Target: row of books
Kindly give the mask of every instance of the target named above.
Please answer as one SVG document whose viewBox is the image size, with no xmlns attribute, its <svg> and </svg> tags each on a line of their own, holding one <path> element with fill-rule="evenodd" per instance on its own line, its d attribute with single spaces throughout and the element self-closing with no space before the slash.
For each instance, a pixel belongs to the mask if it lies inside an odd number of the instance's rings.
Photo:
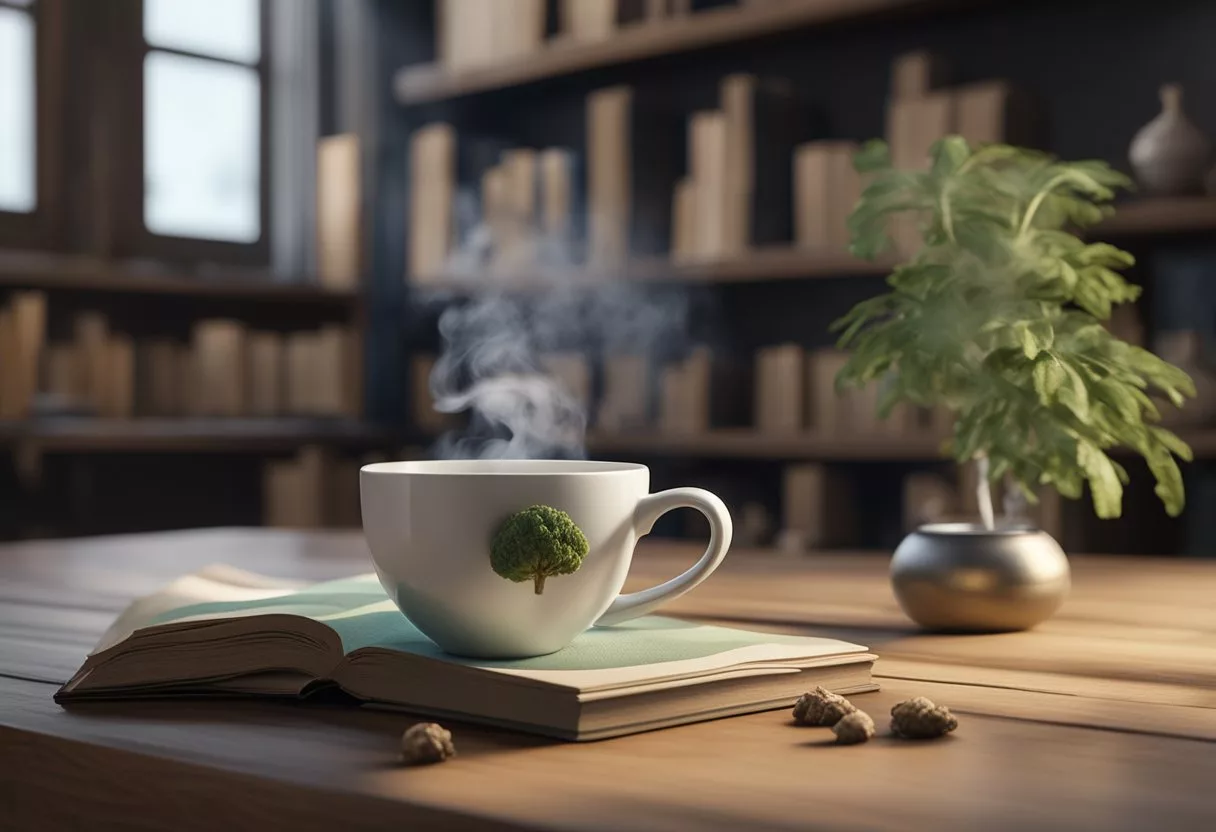
<svg viewBox="0 0 1216 832">
<path fill-rule="evenodd" d="M 452 125 L 437 122 L 417 130 L 411 138 L 411 195 L 409 241 L 409 273 L 415 283 L 460 273 L 518 273 L 539 263 L 562 268 L 576 261 L 576 211 L 580 200 L 577 156 L 570 149 L 555 147 L 540 149 L 515 147 L 491 138 L 471 136 L 458 137 Z"/>
<path fill-rule="evenodd" d="M 860 544 L 858 506 L 852 471 L 846 468 L 818 463 L 787 465 L 782 472 L 780 520 L 770 536 L 761 536 L 753 542 L 757 545 L 770 543 L 783 551 L 795 552 L 856 547 Z M 953 467 L 949 472 L 915 471 L 903 476 L 901 525 L 906 533 L 926 523 L 957 522 L 977 523 L 980 515 L 976 495 L 976 469 L 974 465 Z M 1060 541 L 1064 532 L 1063 501 L 1055 490 L 1043 489 L 1038 495 L 1038 504 L 1026 504 L 1022 520 L 1046 531 Z M 1003 488 L 998 482 L 991 487 L 998 516 L 1002 514 Z M 755 518 L 754 510 L 750 531 L 753 536 L 768 531 L 769 522 Z M 740 520 L 749 520 L 749 512 L 739 511 Z"/>
<path fill-rule="evenodd" d="M 745 425 L 747 417 L 746 377 L 735 365 L 716 359 L 706 347 L 697 347 L 684 358 L 656 369 L 648 356 L 637 354 L 609 355 L 603 360 L 597 383 L 595 368 L 583 353 L 553 353 L 541 357 L 539 369 L 563 388 L 588 413 L 588 426 L 609 432 L 658 427 L 666 431 L 689 433 L 704 432 L 713 427 Z M 436 412 L 428 381 L 435 361 L 432 355 L 420 354 L 412 359 L 410 396 L 413 425 L 425 432 L 443 432 L 456 424 L 454 415 Z"/>
<path fill-rule="evenodd" d="M 847 361 L 847 352 L 831 349 L 807 350 L 797 344 L 781 344 L 760 349 L 755 356 L 754 425 L 765 433 L 787 433 L 809 431 L 821 436 L 886 436 L 894 438 L 947 434 L 953 419 L 947 411 L 930 411 L 903 403 L 897 404 L 885 420 L 878 417 L 878 409 L 881 391 L 877 382 L 861 388 L 835 389 L 835 378 Z"/>
<path fill-rule="evenodd" d="M 607 432 L 652 429 L 678 434 L 696 434 L 719 428 L 753 425 L 766 434 L 814 431 L 817 435 L 883 435 L 893 437 L 944 434 L 949 428 L 948 415 L 935 415 L 901 405 L 885 421 L 877 418 L 878 386 L 836 393 L 833 380 L 845 361 L 845 354 L 832 350 L 808 351 L 793 343 L 761 349 L 756 356 L 754 374 L 743 364 L 715 354 L 705 346 L 694 347 L 685 357 L 658 365 L 642 354 L 606 355 L 598 372 L 583 353 L 557 353 L 541 357 L 541 369 L 565 389 L 587 412 L 589 426 Z M 435 412 L 428 384 L 434 357 L 420 354 L 413 358 L 412 379 L 413 424 L 423 430 L 438 432 L 453 426 L 452 416 Z"/>
<path fill-rule="evenodd" d="M 439 62 L 446 69 L 454 72 L 481 67 L 525 56 L 545 48 L 550 28 L 555 24 L 552 41 L 563 46 L 609 39 L 620 27 L 654 22 L 668 16 L 686 14 L 701 7 L 733 4 L 733 0 L 577 0 L 557 0 L 556 4 L 541 0 L 439 0 L 436 26 L 436 40 Z"/>
<path fill-rule="evenodd" d="M 416 282 L 450 270 L 454 252 L 467 256 L 471 241 L 458 216 L 469 211 L 492 252 L 491 261 L 510 272 L 537 264 L 537 241 L 558 233 L 568 253 L 579 243 L 575 259 L 595 271 L 610 271 L 637 257 L 669 255 L 676 261 L 725 259 L 741 255 L 750 247 L 793 243 L 810 249 L 843 251 L 848 243 L 846 220 L 864 185 L 853 167 L 855 142 L 815 138 L 823 133 L 799 88 L 785 79 L 737 72 L 720 80 L 717 108 L 697 111 L 687 119 L 647 91 L 622 85 L 591 92 L 586 103 L 586 146 L 581 153 L 567 148 L 542 150 L 513 148 L 485 137 L 457 135 L 451 124 L 437 123 L 421 127 L 411 138 L 410 274 Z M 930 145 L 945 134 L 959 133 L 974 143 L 1026 139 L 1033 123 L 1024 97 L 1004 81 L 988 81 L 952 88 L 941 86 L 944 71 L 931 53 L 917 52 L 898 57 L 893 66 L 886 127 L 895 165 L 908 168 L 927 166 Z M 918 245 L 914 221 L 892 229 L 897 242 L 906 249 Z"/>
<path fill-rule="evenodd" d="M 45 295 L 41 291 L 14 292 L 7 300 L 0 298 L 0 419 L 19 419 L 26 415 L 38 390 L 41 349 L 45 338 L 47 311 Z"/>
<path fill-rule="evenodd" d="M 282 528 L 351 528 L 360 526 L 359 470 L 363 465 L 386 460 L 381 455 L 344 456 L 327 447 L 308 444 L 292 457 L 268 459 L 263 463 L 262 498 L 263 526 Z"/>
<path fill-rule="evenodd" d="M 253 330 L 235 320 L 213 319 L 197 321 L 187 342 L 169 337 L 136 338 L 113 330 L 105 313 L 81 310 L 71 320 L 70 337 L 47 339 L 45 296 L 31 292 L 17 294 L 0 313 L 0 418 L 26 418 L 37 412 L 128 418 L 135 416 L 170 417 L 330 416 L 357 417 L 361 410 L 361 351 L 355 331 L 336 324 L 287 333 Z"/>
</svg>

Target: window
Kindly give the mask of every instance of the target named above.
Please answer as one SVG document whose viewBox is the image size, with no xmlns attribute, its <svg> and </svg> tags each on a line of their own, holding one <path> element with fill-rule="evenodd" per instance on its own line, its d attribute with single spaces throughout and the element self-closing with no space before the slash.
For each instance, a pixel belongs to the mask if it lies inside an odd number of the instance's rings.
<svg viewBox="0 0 1216 832">
<path fill-rule="evenodd" d="M 143 62 L 143 225 L 154 235 L 252 245 L 262 239 L 265 230 L 264 153 L 265 111 L 262 3 L 257 0 L 143 0 L 143 36 L 147 49 Z"/>
<path fill-rule="evenodd" d="M 0 5 L 0 212 L 31 213 L 37 208 L 36 101 L 36 71 L 35 25 L 27 2 L 17 3 L 11 1 Z"/>
</svg>

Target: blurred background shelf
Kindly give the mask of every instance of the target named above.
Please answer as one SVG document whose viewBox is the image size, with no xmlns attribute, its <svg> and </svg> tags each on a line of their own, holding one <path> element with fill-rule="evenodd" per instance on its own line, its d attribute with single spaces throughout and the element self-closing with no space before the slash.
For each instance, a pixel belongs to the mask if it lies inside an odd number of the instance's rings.
<svg viewBox="0 0 1216 832">
<path fill-rule="evenodd" d="M 193 274 L 176 272 L 161 265 L 119 261 L 107 261 L 89 257 L 66 255 L 6 253 L 0 256 L 0 288 L 52 290 L 223 299 L 268 303 L 326 305 L 341 308 L 353 306 L 359 299 L 358 293 L 298 282 L 275 281 L 269 272 L 231 267 Z"/>
<path fill-rule="evenodd" d="M 34 442 L 39 450 L 50 452 L 165 452 L 182 453 L 205 452 L 277 452 L 294 451 L 305 445 L 315 444 L 354 449 L 390 447 L 395 437 L 392 431 L 360 421 L 299 418 L 236 419 L 220 418 L 174 418 L 104 419 L 85 417 L 56 417 L 33 420 L 0 422 L 0 444 Z"/>
<path fill-rule="evenodd" d="M 869 262 L 840 250 L 818 250 L 788 246 L 771 246 L 752 249 L 742 256 L 718 261 L 674 262 L 665 258 L 636 259 L 618 270 L 590 271 L 577 267 L 563 269 L 540 267 L 526 272 L 456 276 L 442 275 L 415 281 L 412 285 L 422 291 L 453 292 L 459 293 L 486 290 L 526 291 L 563 287 L 595 288 L 616 282 L 635 284 L 732 284 L 787 280 L 801 280 L 886 275 L 901 261 L 890 254 Z M 1180 235 L 1216 231 L 1216 198 L 1198 196 L 1131 200 L 1118 204 L 1116 215 L 1092 229 L 1092 236 L 1126 238 Z"/>
<path fill-rule="evenodd" d="M 659 432 L 619 434 L 593 433 L 588 437 L 588 449 L 591 454 L 625 454 L 768 460 L 864 461 L 869 460 L 894 461 L 929 461 L 941 458 L 941 438 L 929 435 L 922 437 L 828 437 L 805 434 L 772 435 L 748 428 L 715 430 L 704 434 L 663 433 Z"/>
<path fill-rule="evenodd" d="M 689 434 L 652 432 L 620 434 L 593 433 L 588 436 L 588 449 L 591 454 L 615 455 L 624 454 L 790 461 L 800 460 L 829 462 L 838 461 L 926 462 L 945 458 L 941 449 L 946 437 L 930 435 L 912 437 L 818 436 L 809 433 L 803 434 L 773 435 L 748 428 L 715 430 L 705 434 Z M 1216 428 L 1180 429 L 1176 432 L 1191 446 L 1197 459 L 1216 458 Z"/>
<path fill-rule="evenodd" d="M 627 27 L 599 42 L 564 43 L 558 40 L 535 54 L 474 69 L 452 72 L 435 63 L 406 67 L 397 73 L 394 84 L 397 100 L 405 105 L 433 102 L 486 91 L 499 90 L 594 69 L 748 40 L 785 31 L 897 13 L 909 17 L 967 4 L 937 0 L 815 0 L 796 2 L 785 1 L 739 7 L 729 6 Z"/>
<path fill-rule="evenodd" d="M 851 276 L 873 276 L 887 274 L 897 261 L 884 257 L 874 262 L 859 259 L 844 251 L 817 251 L 785 246 L 754 249 L 741 257 L 717 261 L 695 262 L 675 262 L 661 258 L 634 260 L 618 270 L 588 271 L 580 268 L 562 269 L 540 268 L 514 274 L 459 276 L 440 276 L 414 283 L 414 287 L 424 291 L 472 291 L 488 289 L 523 290 L 567 286 L 593 288 L 617 282 L 632 284 L 719 284 L 758 282 L 774 280 L 826 279 Z"/>
<path fill-rule="evenodd" d="M 1216 230 L 1216 198 L 1201 196 L 1183 197 L 1155 197 L 1131 200 L 1117 204 L 1115 215 L 1095 228 L 1096 233 L 1122 236 L 1167 235 L 1184 234 Z"/>
</svg>

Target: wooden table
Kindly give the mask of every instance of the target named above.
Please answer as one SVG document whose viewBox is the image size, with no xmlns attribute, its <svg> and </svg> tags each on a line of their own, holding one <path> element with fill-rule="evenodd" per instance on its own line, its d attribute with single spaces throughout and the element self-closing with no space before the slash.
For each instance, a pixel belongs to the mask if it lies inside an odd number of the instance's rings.
<svg viewBox="0 0 1216 832">
<path fill-rule="evenodd" d="M 886 558 L 875 555 L 788 558 L 737 550 L 710 581 L 672 606 L 670 612 L 773 629 L 837 635 L 869 645 L 883 657 L 876 668 L 884 691 L 854 698 L 881 723 L 893 702 L 919 693 L 949 705 L 960 715 L 960 729 L 944 741 L 915 744 L 881 737 L 863 746 L 835 747 L 827 730 L 793 727 L 785 712 L 769 712 L 589 744 L 564 744 L 502 731 L 453 724 L 459 757 L 441 766 L 405 770 L 392 764 L 399 736 L 410 717 L 330 706 L 245 702 L 95 704 L 64 710 L 50 697 L 128 600 L 209 563 L 224 562 L 269 574 L 321 579 L 368 570 L 365 547 L 357 534 L 300 534 L 255 530 L 206 531 L 0 546 L 0 828 L 347 829 L 926 829 L 1216 829 L 1216 562 L 1075 558 L 1073 596 L 1057 616 L 1031 633 L 954 638 L 917 633 L 901 616 L 885 581 Z M 697 554 L 688 547 L 651 544 L 638 555 L 630 583 L 642 586 L 682 569 Z"/>
</svg>

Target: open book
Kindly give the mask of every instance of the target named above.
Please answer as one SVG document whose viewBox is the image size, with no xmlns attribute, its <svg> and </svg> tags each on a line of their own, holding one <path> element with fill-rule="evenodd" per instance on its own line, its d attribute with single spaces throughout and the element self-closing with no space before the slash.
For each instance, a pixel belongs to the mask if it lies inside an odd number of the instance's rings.
<svg viewBox="0 0 1216 832">
<path fill-rule="evenodd" d="M 403 708 L 422 715 L 495 725 L 572 740 L 591 740 L 749 712 L 787 707 L 805 690 L 817 684 L 843 694 L 877 689 L 870 674 L 875 657 L 860 646 L 830 639 L 759 633 L 654 617 L 587 631 L 562 651 L 546 656 L 511 661 L 466 659 L 444 653 L 417 630 L 388 599 L 374 574 L 306 586 L 217 566 L 182 578 L 157 593 L 134 602 L 114 623 L 74 677 L 56 693 L 57 702 L 173 695 L 248 695 L 300 697 L 333 685 L 369 705 Z"/>
</svg>

